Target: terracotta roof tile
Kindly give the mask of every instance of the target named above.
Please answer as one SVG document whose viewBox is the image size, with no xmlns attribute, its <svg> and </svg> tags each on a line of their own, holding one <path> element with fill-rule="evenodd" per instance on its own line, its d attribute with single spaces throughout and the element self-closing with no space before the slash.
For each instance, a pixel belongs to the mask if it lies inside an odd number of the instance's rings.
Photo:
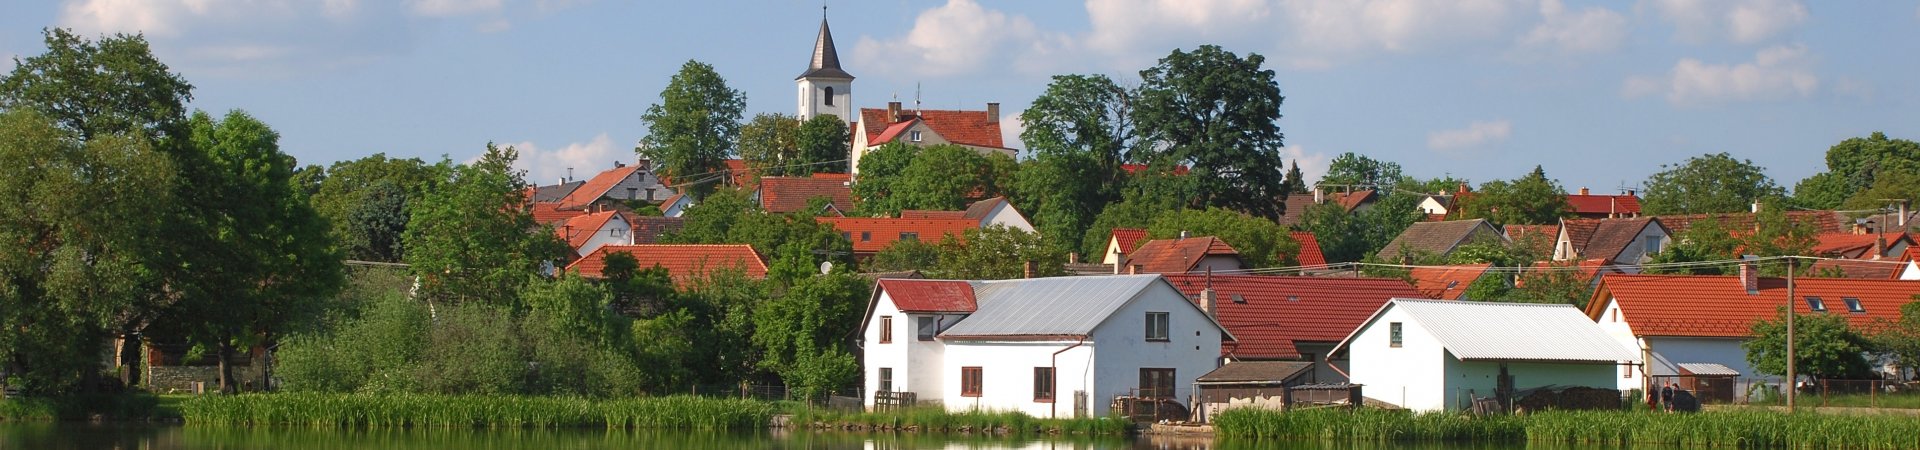
<svg viewBox="0 0 1920 450">
<path fill-rule="evenodd" d="M 1721 213 L 1715 214 L 1673 215 L 1654 216 L 1675 235 L 1683 233 L 1695 223 L 1710 218 L 1716 220 L 1722 228 L 1736 232 L 1751 230 L 1755 223 L 1756 215 L 1752 213 Z M 1790 221 L 1812 225 L 1817 233 L 1837 233 L 1846 231 L 1838 217 L 1832 211 L 1789 211 L 1785 214 Z"/>
<path fill-rule="evenodd" d="M 1615 260 L 1635 240 L 1644 229 L 1650 226 L 1658 226 L 1658 219 L 1649 217 L 1626 219 L 1569 219 L 1562 222 L 1569 231 L 1570 242 L 1581 259 L 1600 259 Z"/>
<path fill-rule="evenodd" d="M 1882 238 L 1886 239 L 1886 245 L 1892 246 L 1903 241 L 1911 245 L 1912 239 L 1905 233 L 1899 233 L 1886 235 L 1849 233 L 1825 233 L 1814 236 L 1817 242 L 1811 250 L 1814 255 L 1823 256 L 1834 256 L 1865 259 L 1873 256 L 1873 250 Z"/>
<path fill-rule="evenodd" d="M 583 209 L 604 196 L 611 189 L 640 169 L 640 165 L 636 164 L 615 168 L 602 172 L 569 193 L 559 202 L 559 209 Z"/>
<path fill-rule="evenodd" d="M 1875 261 L 1869 260 L 1828 259 L 1817 261 L 1808 268 L 1807 273 L 1811 276 L 1819 276 L 1837 270 L 1843 278 L 1864 279 L 1897 279 L 1906 267 L 1906 261 L 1900 261 L 1891 259 Z"/>
<path fill-rule="evenodd" d="M 977 309 L 977 302 L 972 285 L 966 281 L 952 280 L 892 279 L 879 279 L 878 283 L 881 290 L 886 292 L 897 308 L 904 312 L 915 313 L 974 313 Z"/>
<path fill-rule="evenodd" d="M 948 211 L 926 210 L 902 210 L 900 213 L 900 218 L 905 219 L 935 219 L 950 220 L 965 219 L 966 211 Z"/>
<path fill-rule="evenodd" d="M 1237 257 L 1238 252 L 1223 240 L 1213 237 L 1190 237 L 1182 239 L 1165 239 L 1153 240 L 1141 245 L 1128 260 L 1127 264 L 1131 266 L 1140 266 L 1139 273 L 1177 274 L 1191 272 L 1205 257 L 1212 256 L 1232 255 Z"/>
<path fill-rule="evenodd" d="M 1147 233 L 1145 229 L 1127 228 L 1115 228 L 1111 230 L 1110 244 L 1117 240 L 1118 246 L 1122 252 L 1129 256 L 1137 252 L 1140 246 L 1146 242 Z"/>
<path fill-rule="evenodd" d="M 1490 267 L 1490 263 L 1479 264 L 1429 267 L 1417 267 L 1410 270 L 1409 277 L 1413 279 L 1414 286 L 1421 294 L 1422 298 L 1449 300 L 1459 300 L 1471 284 L 1485 274 Z"/>
<path fill-rule="evenodd" d="M 889 141 L 881 139 L 882 135 L 896 124 L 910 122 L 915 119 L 921 120 L 936 133 L 953 143 L 981 147 L 1004 148 L 1002 129 L 997 117 L 992 117 L 985 111 L 933 110 L 902 110 L 900 122 L 889 122 L 886 109 L 862 108 L 861 113 L 862 122 L 868 135 L 869 145 L 876 146 Z"/>
<path fill-rule="evenodd" d="M 1343 208 L 1349 212 L 1355 211 L 1358 207 L 1374 199 L 1376 195 L 1376 191 L 1372 190 L 1360 190 L 1349 192 L 1328 194 L 1327 197 L 1332 199 L 1333 202 L 1340 204 Z"/>
<path fill-rule="evenodd" d="M 1439 255 L 1448 254 L 1459 245 L 1470 242 L 1478 234 L 1483 233 L 1493 239 L 1505 238 L 1484 219 L 1467 220 L 1414 223 L 1380 250 L 1378 258 L 1388 261 L 1396 261 L 1403 251 Z"/>
<path fill-rule="evenodd" d="M 1822 298 L 1827 314 L 1843 315 L 1854 327 L 1866 327 L 1875 319 L 1898 320 L 1901 306 L 1913 301 L 1913 296 L 1920 293 L 1920 281 L 1846 279 L 1842 278 L 1795 278 L 1795 299 L 1789 302 L 1783 278 L 1759 278 L 1757 294 L 1749 294 L 1737 276 L 1631 275 L 1606 275 L 1587 310 L 1589 318 L 1602 321 L 1609 298 L 1621 304 L 1622 317 L 1638 336 L 1659 336 L 1745 338 L 1751 336 L 1750 327 L 1756 321 L 1775 318 L 1782 303 L 1791 303 L 1797 313 L 1812 314 L 1807 297 Z M 1865 312 L 1850 313 L 1844 298 L 1858 298 Z"/>
<path fill-rule="evenodd" d="M 545 202 L 541 203 L 533 203 L 531 209 L 532 216 L 536 223 L 543 224 L 557 224 L 587 213 L 584 209 L 578 209 L 564 210 L 559 208 L 560 204 L 551 202 Z"/>
<path fill-rule="evenodd" d="M 1300 246 L 1299 252 L 1296 258 L 1299 265 L 1306 266 L 1315 266 L 1328 264 L 1314 234 L 1310 232 L 1296 232 L 1289 233 Z"/>
<path fill-rule="evenodd" d="M 675 193 L 664 200 L 658 205 L 658 209 L 664 213 L 673 205 L 686 195 L 682 193 Z"/>
<path fill-rule="evenodd" d="M 898 241 L 903 233 L 916 233 L 917 239 L 932 244 L 940 243 L 949 235 L 959 239 L 967 229 L 979 229 L 979 221 L 967 219 L 920 219 L 841 217 L 818 217 L 817 221 L 830 224 L 843 233 L 848 235 L 856 253 L 872 253 L 881 251 Z"/>
<path fill-rule="evenodd" d="M 1636 215 L 1640 213 L 1641 209 L 1638 197 L 1631 195 L 1579 195 L 1575 194 L 1566 196 L 1574 214 L 1591 215 L 1618 214 L 1623 215 Z"/>
<path fill-rule="evenodd" d="M 820 197 L 830 198 L 832 206 L 843 211 L 850 210 L 854 207 L 851 188 L 847 182 L 828 178 L 796 177 L 761 177 L 759 184 L 760 201 L 763 209 L 772 213 L 787 213 L 805 210 L 812 198 Z"/>
<path fill-rule="evenodd" d="M 629 220 L 634 244 L 651 244 L 658 243 L 664 236 L 677 232 L 684 227 L 685 218 L 675 217 L 641 216 L 629 216 Z"/>
<path fill-rule="evenodd" d="M 1239 341 L 1239 346 L 1225 345 L 1221 352 L 1241 358 L 1258 359 L 1299 359 L 1296 343 L 1338 343 L 1393 297 L 1419 297 L 1420 293 L 1403 280 L 1390 278 L 1330 278 L 1246 275 L 1213 275 L 1211 279 L 1218 303 L 1217 318 Z M 1207 275 L 1175 274 L 1164 277 L 1184 294 L 1196 301 L 1207 284 Z"/>
<path fill-rule="evenodd" d="M 555 231 L 556 236 L 568 242 L 570 248 L 579 249 L 596 236 L 601 229 L 609 222 L 613 220 L 625 220 L 618 211 L 604 211 L 602 212 L 585 214 L 573 217 L 555 226 Z"/>
<path fill-rule="evenodd" d="M 1542 255 L 1552 255 L 1560 229 L 1560 225 L 1506 225 L 1504 229 L 1511 242 L 1534 246 L 1530 249 Z"/>
<path fill-rule="evenodd" d="M 764 279 L 768 270 L 760 255 L 749 245 L 740 244 L 718 245 L 689 245 L 651 244 L 643 245 L 604 246 L 567 266 L 566 270 L 590 278 L 602 278 L 606 255 L 617 252 L 626 252 L 633 256 L 642 270 L 658 266 L 667 269 L 676 286 L 683 288 L 716 270 L 727 269 L 742 269 L 747 277 L 754 279 Z"/>
</svg>

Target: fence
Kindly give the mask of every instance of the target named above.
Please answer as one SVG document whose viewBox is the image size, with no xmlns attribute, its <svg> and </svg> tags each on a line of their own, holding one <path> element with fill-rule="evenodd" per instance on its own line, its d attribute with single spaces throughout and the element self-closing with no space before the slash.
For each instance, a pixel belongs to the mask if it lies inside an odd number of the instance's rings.
<svg viewBox="0 0 1920 450">
<path fill-rule="evenodd" d="M 1856 380 L 1816 379 L 1802 381 L 1799 385 L 1796 398 L 1796 406 L 1821 406 L 1920 409 L 1920 383 L 1885 380 Z M 1658 392 L 1658 387 L 1673 382 L 1705 404 L 1785 405 L 1785 392 L 1782 379 L 1763 378 L 1663 376 L 1653 378 L 1653 392 Z"/>
<path fill-rule="evenodd" d="M 1185 405 L 1173 397 L 1175 391 L 1166 389 L 1134 388 L 1123 395 L 1115 396 L 1110 404 L 1109 410 L 1134 422 L 1153 422 L 1159 420 L 1187 420 L 1191 417 Z M 1076 407 L 1077 417 L 1079 412 Z"/>
</svg>

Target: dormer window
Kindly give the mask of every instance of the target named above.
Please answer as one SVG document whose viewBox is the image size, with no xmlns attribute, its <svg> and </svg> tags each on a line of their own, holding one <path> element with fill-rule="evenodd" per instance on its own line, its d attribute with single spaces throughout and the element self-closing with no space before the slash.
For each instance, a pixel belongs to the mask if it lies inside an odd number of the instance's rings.
<svg viewBox="0 0 1920 450">
<path fill-rule="evenodd" d="M 1813 296 L 1804 297 L 1811 312 L 1825 312 L 1826 308 L 1823 301 L 1820 297 Z"/>
<path fill-rule="evenodd" d="M 1864 306 L 1858 298 L 1852 297 L 1845 297 L 1843 298 L 1850 313 L 1865 313 Z"/>
</svg>

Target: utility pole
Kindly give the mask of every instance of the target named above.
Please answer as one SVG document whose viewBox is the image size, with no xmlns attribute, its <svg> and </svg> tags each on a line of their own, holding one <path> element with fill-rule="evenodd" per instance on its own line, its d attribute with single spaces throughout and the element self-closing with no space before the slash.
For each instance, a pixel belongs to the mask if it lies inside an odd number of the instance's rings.
<svg viewBox="0 0 1920 450">
<path fill-rule="evenodd" d="M 1787 278 L 1786 326 L 1787 330 L 1786 355 L 1786 368 L 1788 388 L 1786 399 L 1786 404 L 1790 413 L 1794 410 L 1798 387 L 1796 369 L 1797 361 L 1795 357 L 1795 321 L 1794 300 L 1795 296 L 1794 273 L 1797 262 L 1796 257 L 1787 256 Z"/>
</svg>

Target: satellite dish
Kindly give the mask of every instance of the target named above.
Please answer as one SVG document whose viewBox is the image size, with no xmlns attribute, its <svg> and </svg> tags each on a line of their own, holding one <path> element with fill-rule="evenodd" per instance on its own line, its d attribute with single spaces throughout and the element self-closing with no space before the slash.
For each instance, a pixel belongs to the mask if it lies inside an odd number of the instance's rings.
<svg viewBox="0 0 1920 450">
<path fill-rule="evenodd" d="M 831 261 L 823 261 L 819 267 L 820 271 L 823 275 L 826 274 L 830 274 L 834 266 Z"/>
</svg>

